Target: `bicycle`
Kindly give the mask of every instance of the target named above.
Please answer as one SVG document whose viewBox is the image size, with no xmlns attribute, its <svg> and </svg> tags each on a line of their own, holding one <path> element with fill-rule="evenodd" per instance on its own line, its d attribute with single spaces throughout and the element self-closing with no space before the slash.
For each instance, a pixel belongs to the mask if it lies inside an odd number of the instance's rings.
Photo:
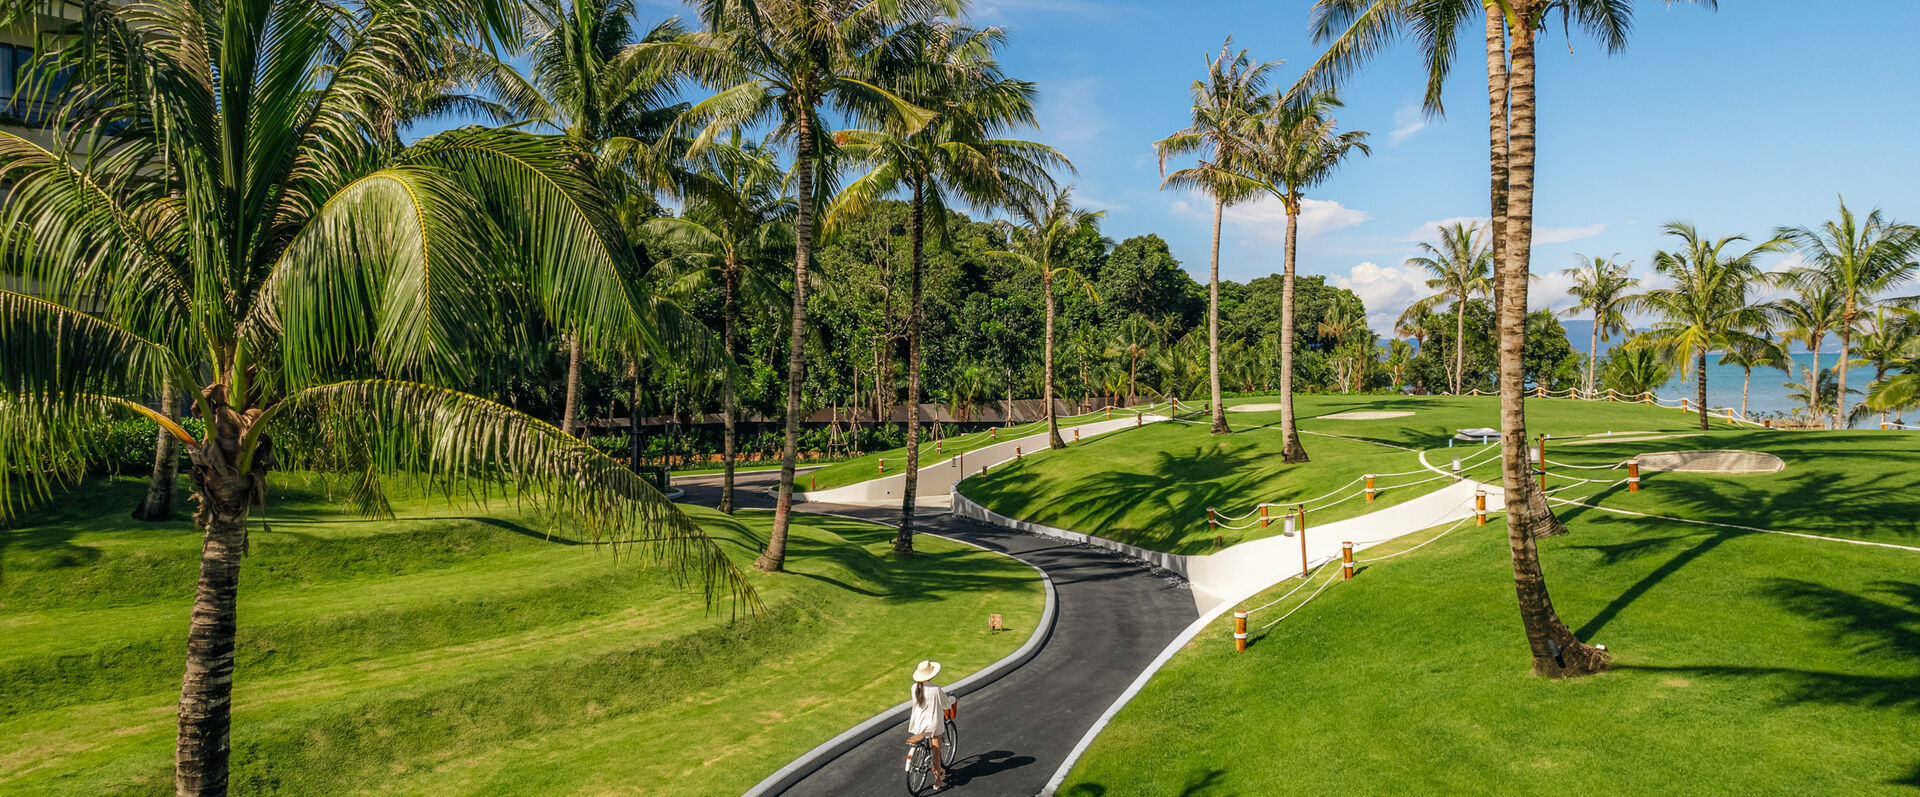
<svg viewBox="0 0 1920 797">
<path fill-rule="evenodd" d="M 910 744 L 906 767 L 908 792 L 915 797 L 929 793 L 933 780 L 931 756 L 932 746 L 926 737 Z M 951 773 L 951 768 L 958 759 L 957 752 L 958 731 L 955 719 L 957 715 L 957 702 L 945 711 L 944 730 L 940 745 L 942 764 Z"/>
</svg>

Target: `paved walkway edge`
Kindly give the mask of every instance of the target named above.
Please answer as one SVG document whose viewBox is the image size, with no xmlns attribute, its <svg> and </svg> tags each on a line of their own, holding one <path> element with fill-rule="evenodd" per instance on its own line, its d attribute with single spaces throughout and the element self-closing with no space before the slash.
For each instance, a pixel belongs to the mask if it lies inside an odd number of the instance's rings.
<svg viewBox="0 0 1920 797">
<path fill-rule="evenodd" d="M 1082 533 L 1008 517 L 990 510 L 961 494 L 956 485 L 951 492 L 951 512 L 956 515 L 1003 528 L 1104 548 L 1128 557 L 1178 574 L 1184 578 L 1188 577 L 1188 556 L 1152 550 Z"/>
<path fill-rule="evenodd" d="M 839 756 L 875 737 L 905 717 L 911 701 L 903 701 L 805 753 L 745 792 L 743 797 L 760 797 L 780 794 Z M 984 687 L 1031 660 L 1050 637 L 1055 623 L 1057 603 L 1055 588 L 1050 576 L 1038 567 L 1017 557 L 966 541 L 924 532 L 915 532 L 990 551 L 1026 564 L 1040 575 L 1045 595 L 1042 618 L 1027 641 L 1017 651 L 946 688 L 950 695 L 960 697 Z M 824 512 L 814 513 L 883 525 L 893 525 L 869 519 Z"/>
</svg>

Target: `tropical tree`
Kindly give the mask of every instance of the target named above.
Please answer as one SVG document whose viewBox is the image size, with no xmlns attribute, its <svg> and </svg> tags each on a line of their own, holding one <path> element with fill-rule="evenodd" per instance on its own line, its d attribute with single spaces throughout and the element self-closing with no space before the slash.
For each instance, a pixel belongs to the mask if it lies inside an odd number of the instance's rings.
<svg viewBox="0 0 1920 797">
<path fill-rule="evenodd" d="M 1738 235 L 1712 239 L 1701 236 L 1691 224 L 1675 221 L 1663 226 L 1664 233 L 1679 238 L 1684 246 L 1676 250 L 1655 252 L 1654 269 L 1673 284 L 1669 287 L 1651 290 L 1631 300 L 1634 307 L 1660 316 L 1651 329 L 1635 339 L 1632 343 L 1666 353 L 1683 376 L 1691 372 L 1696 378 L 1695 400 L 1701 430 L 1708 429 L 1707 384 L 1707 355 L 1711 350 L 1758 344 L 1750 331 L 1765 323 L 1765 310 L 1746 301 L 1748 285 L 1764 281 L 1755 261 L 1760 254 L 1780 251 L 1784 244 L 1779 238 L 1766 241 L 1736 254 L 1729 248 L 1747 238 Z"/>
<path fill-rule="evenodd" d="M 1070 186 L 1015 209 L 1022 223 L 1008 232 L 1012 249 L 994 253 L 1035 272 L 1040 277 L 1044 317 L 1041 386 L 1051 448 L 1064 449 L 1066 445 L 1059 434 L 1054 401 L 1054 347 L 1056 316 L 1055 283 L 1078 281 L 1092 298 L 1097 301 L 1093 288 L 1080 273 L 1063 263 L 1066 246 L 1081 231 L 1096 224 L 1105 213 L 1073 208 Z"/>
<path fill-rule="evenodd" d="M 1882 304 L 1872 325 L 1858 341 L 1858 357 L 1846 363 L 1847 367 L 1870 366 L 1875 372 L 1867 393 L 1868 400 L 1862 403 L 1849 417 L 1850 423 L 1877 412 L 1885 422 L 1888 412 L 1901 408 L 1902 401 L 1891 401 L 1884 386 L 1897 376 L 1889 377 L 1894 370 L 1912 371 L 1920 354 L 1920 312 Z"/>
<path fill-rule="evenodd" d="M 1353 373 L 1355 369 L 1351 352 L 1360 334 L 1368 333 L 1364 313 L 1358 308 L 1344 303 L 1335 305 L 1317 326 L 1318 335 L 1335 340 L 1336 368 L 1336 381 L 1343 391 L 1352 391 L 1357 383 Z M 1366 348 L 1371 349 L 1370 339 Z"/>
<path fill-rule="evenodd" d="M 1804 227 L 1782 228 L 1776 233 L 1797 248 L 1808 264 L 1786 273 L 1786 282 L 1831 293 L 1841 308 L 1837 331 L 1841 348 L 1833 413 L 1835 423 L 1843 427 L 1848 423 L 1847 363 L 1851 360 L 1851 340 L 1857 321 L 1873 306 L 1882 293 L 1920 275 L 1920 228 L 1887 219 L 1878 208 L 1859 219 L 1841 198 L 1838 218 L 1816 228 Z"/>
<path fill-rule="evenodd" d="M 971 420 L 975 410 L 992 406 L 998 380 L 997 369 L 990 365 L 976 360 L 962 362 L 952 373 L 946 392 L 947 406 L 957 420 L 964 421 Z"/>
<path fill-rule="evenodd" d="M 719 510 L 731 515 L 734 505 L 738 405 L 736 381 L 738 333 L 742 304 L 779 315 L 783 313 L 783 276 L 770 267 L 772 260 L 761 256 L 789 237 L 796 206 L 783 190 L 784 175 L 771 148 L 744 142 L 736 129 L 727 143 L 709 145 L 679 172 L 676 190 L 684 200 L 683 216 L 649 220 L 644 229 L 687 250 L 678 263 L 665 264 L 684 292 L 693 287 L 718 286 L 721 295 L 722 335 L 725 363 L 721 369 L 723 434 L 722 449 L 723 482 Z"/>
<path fill-rule="evenodd" d="M 1233 55 L 1229 36 L 1217 57 L 1207 57 L 1207 76 L 1191 84 L 1191 124 L 1154 144 L 1160 160 L 1164 188 L 1200 191 L 1212 200 L 1212 234 L 1210 252 L 1208 329 L 1208 364 L 1212 434 L 1228 434 L 1220 385 L 1219 318 L 1219 251 L 1224 207 L 1257 196 L 1258 183 L 1246 176 L 1238 161 L 1244 159 L 1247 138 L 1254 133 L 1259 120 L 1271 107 L 1271 98 L 1264 93 L 1269 71 L 1280 62 L 1255 62 L 1244 49 Z M 1166 165 L 1172 158 L 1197 155 L 1199 164 L 1167 174 Z"/>
<path fill-rule="evenodd" d="M 1386 363 L 1396 391 L 1405 388 L 1407 373 L 1411 367 L 1414 356 L 1414 345 L 1405 340 L 1395 339 L 1388 342 L 1387 358 Z"/>
<path fill-rule="evenodd" d="M 1294 102 L 1275 101 L 1274 108 L 1263 120 L 1243 161 L 1261 186 L 1281 201 L 1286 220 L 1283 262 L 1280 342 L 1281 354 L 1281 421 L 1283 441 L 1282 461 L 1286 463 L 1305 463 L 1309 458 L 1300 440 L 1294 410 L 1293 387 L 1296 275 L 1295 260 L 1298 247 L 1298 220 L 1308 191 L 1326 182 L 1344 159 L 1354 151 L 1369 155 L 1365 131 L 1337 132 L 1337 120 L 1332 114 L 1343 105 L 1331 89 L 1310 94 Z"/>
<path fill-rule="evenodd" d="M 1129 315 L 1117 329 L 1107 348 L 1107 356 L 1118 358 L 1126 362 L 1126 397 L 1129 403 L 1138 395 L 1138 368 L 1141 361 L 1150 357 L 1153 352 L 1163 341 L 1164 335 L 1149 319 L 1140 315 Z"/>
<path fill-rule="evenodd" d="M 1607 389 L 1626 396 L 1639 396 L 1649 393 L 1666 384 L 1672 377 L 1671 364 L 1658 352 L 1651 348 L 1630 346 L 1617 347 L 1612 351 L 1602 369 L 1602 380 Z"/>
<path fill-rule="evenodd" d="M 1430 274 L 1425 285 L 1436 293 L 1415 302 L 1402 313 L 1398 323 L 1403 326 L 1414 323 L 1442 304 L 1450 302 L 1456 321 L 1454 342 L 1455 358 L 1452 391 L 1456 396 L 1463 392 L 1465 321 L 1465 304 L 1475 298 L 1488 295 L 1491 290 L 1490 275 L 1493 259 L 1491 243 L 1480 234 L 1483 228 L 1480 224 L 1455 223 L 1436 227 L 1440 245 L 1424 242 L 1418 245 L 1427 254 L 1407 259 L 1405 264 Z"/>
<path fill-rule="evenodd" d="M 895 553 L 911 555 L 918 473 L 921 375 L 924 251 L 928 231 L 943 242 L 951 203 L 962 200 L 978 208 L 1021 205 L 1054 186 L 1047 170 L 1068 164 L 1051 146 L 1000 136 L 1009 128 L 1034 126 L 1033 83 L 1004 77 L 993 55 L 1006 39 L 1000 28 L 977 30 L 959 26 L 919 24 L 905 30 L 881 76 L 883 84 L 904 100 L 937 113 L 930 122 L 911 132 L 882 130 L 842 130 L 834 138 L 842 155 L 871 169 L 848 184 L 829 209 L 829 228 L 837 218 L 864 214 L 882 197 L 901 191 L 909 196 L 908 232 L 911 246 L 909 277 L 906 464 L 901 516 L 894 544 Z"/>
<path fill-rule="evenodd" d="M 1719 361 L 1723 365 L 1733 365 L 1743 368 L 1743 383 L 1740 410 L 1740 416 L 1745 417 L 1748 413 L 1749 395 L 1753 369 L 1762 367 L 1775 368 L 1790 374 L 1791 359 L 1786 347 L 1770 339 L 1770 333 L 1762 329 L 1748 330 L 1749 335 L 1736 339 L 1726 346 Z"/>
<path fill-rule="evenodd" d="M 1424 108 L 1433 115 L 1443 113 L 1442 88 L 1451 67 L 1457 38 L 1477 12 L 1483 19 L 1488 103 L 1491 219 L 1499 341 L 1504 488 L 1507 492 L 1507 518 L 1518 600 L 1536 672 L 1548 675 L 1581 675 L 1605 669 L 1611 656 L 1580 641 L 1556 615 L 1538 561 L 1535 538 L 1566 531 L 1531 482 L 1524 450 L 1527 444 L 1524 411 L 1524 341 L 1531 245 L 1536 138 L 1534 42 L 1550 11 L 1558 9 L 1567 26 L 1579 25 L 1615 52 L 1625 47 L 1632 0 L 1316 0 L 1311 24 L 1315 40 L 1330 45 L 1295 86 L 1294 94 L 1337 83 L 1404 35 L 1414 38 L 1427 76 Z M 1714 0 L 1698 0 L 1712 8 Z"/>
<path fill-rule="evenodd" d="M 1783 384 L 1787 391 L 1787 398 L 1804 403 L 1809 420 L 1830 425 L 1836 408 L 1841 403 L 1838 373 L 1846 369 L 1845 363 L 1838 363 L 1833 366 L 1817 371 L 1809 367 L 1801 367 L 1800 372 L 1801 381 L 1790 381 Z M 1858 395 L 1860 391 L 1854 390 L 1853 394 Z"/>
<path fill-rule="evenodd" d="M 917 23 L 960 14 L 961 0 L 696 0 L 695 6 L 706 29 L 669 42 L 685 68 L 717 92 L 689 108 L 684 120 L 700 128 L 689 149 L 693 154 L 734 129 L 772 122 L 778 139 L 791 142 L 794 149 L 795 249 L 781 474 L 773 526 L 765 552 L 754 562 L 757 568 L 772 572 L 782 571 L 790 523 L 805 370 L 806 300 L 815 230 L 816 182 L 831 179 L 831 160 L 820 157 L 833 145 L 820 111 L 829 102 L 848 119 L 877 121 L 884 127 L 910 133 L 926 125 L 934 115 L 875 84 L 874 68 L 905 29 Z"/>
<path fill-rule="evenodd" d="M 8 184 L 0 233 L 7 271 L 44 287 L 47 299 L 0 291 L 0 474 L 0 514 L 9 518 L 78 479 L 116 413 L 151 417 L 187 450 L 203 542 L 179 704 L 174 788 L 183 795 L 226 793 L 239 579 L 252 507 L 263 503 L 273 469 L 311 468 L 339 475 L 360 507 L 376 514 L 388 511 L 382 487 L 389 478 L 426 479 L 457 500 L 505 489 L 546 505 L 557 529 L 605 540 L 651 543 L 658 558 L 706 586 L 751 598 L 747 583 L 699 528 L 632 471 L 552 426 L 462 389 L 536 317 L 576 330 L 593 351 L 647 341 L 655 351 L 681 350 L 688 342 L 667 337 L 651 300 L 633 290 L 623 248 L 613 244 L 599 186 L 569 139 L 470 127 L 403 144 L 394 131 L 459 42 L 502 33 L 502 8 L 386 3 L 364 13 L 335 13 L 291 1 L 197 5 L 160 0 L 136 4 L 93 4 L 58 59 L 72 68 L 67 94 L 27 99 L 55 103 L 63 137 L 52 149 L 0 130 L 0 180 Z M 138 401 L 166 389 L 189 399 L 205 430 L 197 434 Z M 219 24 L 179 24 L 212 12 Z"/>
<path fill-rule="evenodd" d="M 1565 312 L 1570 316 L 1584 310 L 1591 313 L 1593 320 L 1585 391 L 1588 399 L 1594 396 L 1599 344 L 1610 340 L 1613 334 L 1624 334 L 1631 329 L 1622 310 L 1622 301 L 1630 290 L 1639 285 L 1639 279 L 1628 276 L 1632 264 L 1615 264 L 1616 255 L 1605 259 L 1575 254 L 1575 258 L 1582 265 L 1562 271 L 1576 280 L 1567 292 L 1580 301 Z"/>
<path fill-rule="evenodd" d="M 1766 306 L 1767 315 L 1786 328 L 1782 332 L 1783 340 L 1805 345 L 1812 356 L 1811 372 L 1819 374 L 1821 353 L 1825 339 L 1841 322 L 1841 306 L 1837 294 L 1816 285 L 1801 286 L 1800 296 L 1780 299 Z M 1818 393 L 1821 386 L 1819 380 L 1809 380 L 1808 406 L 1810 419 L 1818 419 L 1822 417 L 1811 410 L 1815 405 L 1826 406 Z"/>
</svg>

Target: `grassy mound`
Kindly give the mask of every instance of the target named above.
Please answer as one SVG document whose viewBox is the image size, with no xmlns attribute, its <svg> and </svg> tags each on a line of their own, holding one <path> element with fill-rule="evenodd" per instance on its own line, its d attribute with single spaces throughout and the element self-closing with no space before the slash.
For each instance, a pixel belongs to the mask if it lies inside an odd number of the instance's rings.
<svg viewBox="0 0 1920 797">
<path fill-rule="evenodd" d="M 1498 425 L 1498 400 L 1491 397 L 1309 396 L 1299 396 L 1296 409 L 1311 462 L 1301 465 L 1283 465 L 1279 412 L 1233 412 L 1226 417 L 1236 434 L 1218 438 L 1202 423 L 1163 423 L 1085 441 L 1064 451 L 1045 451 L 961 482 L 961 493 L 1001 514 L 1174 553 L 1206 553 L 1219 542 L 1229 545 L 1282 531 L 1282 525 L 1208 531 L 1206 520 L 1209 506 L 1231 515 L 1246 513 L 1259 502 L 1290 503 L 1335 494 L 1322 502 L 1359 492 L 1361 485 L 1343 486 L 1366 474 L 1418 473 L 1376 479 L 1377 501 L 1371 505 L 1357 498 L 1309 513 L 1309 525 L 1343 519 L 1417 496 L 1438 486 L 1422 468 L 1415 449 L 1445 448 L 1457 429 Z M 1674 410 L 1639 405 L 1537 400 L 1528 402 L 1529 421 L 1536 430 L 1557 435 L 1582 435 L 1621 430 L 1675 435 L 1697 430 L 1697 419 Z M 1464 444 L 1429 460 L 1438 466 L 1448 461 L 1446 453 L 1494 462 L 1479 444 Z M 1319 416 L 1366 411 L 1407 411 L 1413 415 L 1382 419 L 1332 419 Z M 1497 480 L 1497 465 L 1488 464 L 1472 475 Z M 1268 397 L 1229 400 L 1229 406 L 1272 402 Z M 1555 445 L 1549 456 L 1559 460 L 1562 449 Z"/>
<path fill-rule="evenodd" d="M 1258 627 L 1298 604 L 1312 589 L 1253 617 L 1254 642 L 1245 654 L 1232 651 L 1230 620 L 1216 623 L 1176 656 L 1114 720 L 1072 773 L 1062 795 L 1401 792 L 1533 794 L 1569 780 L 1606 793 L 1909 793 L 1920 784 L 1920 623 L 1919 553 L 1562 508 L 1572 533 L 1540 544 L 1557 609 L 1585 640 L 1607 644 L 1617 656 L 1613 672 L 1561 683 L 1532 677 L 1518 620 L 1503 525 L 1467 526 L 1408 556 L 1363 566 L 1352 583 L 1335 583 L 1304 609 L 1264 633 Z M 1912 439 L 1887 433 L 1715 433 L 1713 447 L 1751 436 L 1741 447 L 1775 451 L 1791 463 L 1783 474 L 1733 477 L 1685 474 L 1652 475 L 1640 494 L 1610 493 L 1603 501 L 1654 513 L 1914 545 L 1920 537 L 1920 516 L 1911 503 L 1917 458 Z M 1362 555 L 1380 555 L 1434 536 L 1430 531 Z M 1248 602 L 1257 607 L 1299 583 L 1292 581 Z M 1804 479 L 1806 491 L 1776 489 Z"/>
<path fill-rule="evenodd" d="M 898 473 L 905 467 L 906 449 L 901 447 L 841 461 L 795 478 L 795 489 L 800 491 L 829 489 L 850 485 L 880 477 L 879 466 L 882 459 L 886 461 L 886 476 Z M 943 440 L 938 448 L 931 442 L 922 444 L 920 452 L 920 466 L 924 468 L 973 450 L 1022 437 L 1045 433 L 1047 426 L 1044 420 L 993 429 L 991 436 L 987 430 L 952 436 Z M 1062 416 L 1056 420 L 1069 444 L 1073 439 L 1067 427 L 1106 419 L 1106 413 L 1102 411 L 1075 416 Z M 1137 408 L 1145 412 L 1166 412 L 1164 404 Z M 1115 409 L 1114 418 L 1132 417 Z"/>
<path fill-rule="evenodd" d="M 395 521 L 363 521 L 315 493 L 282 487 L 254 530 L 243 577 L 233 745 L 235 793 L 534 794 L 627 791 L 666 794 L 738 793 L 812 746 L 901 699 L 912 662 L 938 657 L 957 679 L 1013 651 L 1039 619 L 1044 595 L 1034 571 L 1017 561 L 929 537 L 917 545 L 925 554 L 905 562 L 888 557 L 891 529 L 839 519 L 796 516 L 786 576 L 752 575 L 769 611 L 734 623 L 724 605 L 707 610 L 699 596 L 604 549 L 544 537 L 539 518 L 510 504 L 468 513 L 414 498 L 398 502 Z M 170 794 L 173 717 L 200 537 L 184 522 L 140 526 L 124 519 L 143 483 L 120 479 L 87 484 L 72 500 L 0 535 L 0 695 L 0 793 Z M 771 516 L 688 509 L 741 563 L 763 544 Z M 986 613 L 1002 613 L 1013 633 L 987 634 Z"/>
</svg>

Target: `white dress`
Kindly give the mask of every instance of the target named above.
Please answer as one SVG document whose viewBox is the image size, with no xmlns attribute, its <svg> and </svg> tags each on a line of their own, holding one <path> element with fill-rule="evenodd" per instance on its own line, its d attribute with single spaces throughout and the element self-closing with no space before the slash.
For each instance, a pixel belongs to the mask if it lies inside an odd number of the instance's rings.
<svg viewBox="0 0 1920 797">
<path fill-rule="evenodd" d="M 926 683 L 922 693 L 924 703 L 912 703 L 912 687 L 910 687 L 909 700 L 911 705 L 908 731 L 910 735 L 926 734 L 931 737 L 943 736 L 945 724 L 943 712 L 955 702 L 942 688 L 931 683 Z"/>
</svg>

